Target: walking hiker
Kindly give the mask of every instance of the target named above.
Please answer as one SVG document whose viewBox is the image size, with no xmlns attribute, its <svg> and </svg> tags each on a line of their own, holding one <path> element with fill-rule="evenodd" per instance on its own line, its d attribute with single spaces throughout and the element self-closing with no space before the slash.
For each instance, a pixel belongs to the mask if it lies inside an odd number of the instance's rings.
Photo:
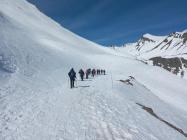
<svg viewBox="0 0 187 140">
<path fill-rule="evenodd" d="M 90 73 L 90 69 L 87 69 L 86 72 L 86 78 L 87 80 Z"/>
<path fill-rule="evenodd" d="M 70 88 L 74 88 L 75 87 L 74 84 L 76 77 L 76 73 L 73 68 L 69 71 L 68 75 L 70 79 Z"/>
<path fill-rule="evenodd" d="M 106 71 L 104 69 L 103 73 L 104 71 L 104 75 L 106 75 Z"/>
<path fill-rule="evenodd" d="M 99 70 L 97 68 L 96 72 L 98 76 L 99 73 Z"/>
<path fill-rule="evenodd" d="M 92 77 L 94 77 L 96 73 L 96 70 L 94 68 L 92 71 Z"/>
<path fill-rule="evenodd" d="M 81 68 L 79 72 L 82 82 L 84 78 L 84 72 Z"/>
</svg>

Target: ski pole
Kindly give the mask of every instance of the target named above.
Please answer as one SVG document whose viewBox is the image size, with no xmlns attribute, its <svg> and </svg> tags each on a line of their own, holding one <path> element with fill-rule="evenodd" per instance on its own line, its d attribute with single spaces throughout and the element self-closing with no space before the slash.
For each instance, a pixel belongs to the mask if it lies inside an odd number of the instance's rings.
<svg viewBox="0 0 187 140">
<path fill-rule="evenodd" d="M 68 77 L 68 85 L 71 85 L 70 84 L 70 79 Z M 71 88 L 72 87 L 70 87 L 70 88 Z M 69 86 L 68 86 L 68 87 L 69 87 Z"/>
</svg>

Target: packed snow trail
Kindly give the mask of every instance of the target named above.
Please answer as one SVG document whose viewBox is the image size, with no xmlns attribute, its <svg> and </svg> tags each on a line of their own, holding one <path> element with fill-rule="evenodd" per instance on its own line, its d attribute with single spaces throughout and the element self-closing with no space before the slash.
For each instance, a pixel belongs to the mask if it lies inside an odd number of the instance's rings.
<svg viewBox="0 0 187 140">
<path fill-rule="evenodd" d="M 69 90 L 68 83 L 65 85 L 56 89 L 52 92 L 46 92 L 46 94 L 41 93 L 34 94 L 26 99 L 20 99 L 12 105 L 12 103 L 6 106 L 6 110 L 0 114 L 1 122 L 4 121 L 0 129 L 0 139 L 5 140 L 21 140 L 25 139 L 30 140 L 82 140 L 118 140 L 145 139 L 149 140 L 151 139 L 155 140 L 166 139 L 185 139 L 185 138 L 173 130 L 157 120 L 138 107 L 132 99 L 133 98 L 133 92 L 137 92 L 128 86 L 122 85 L 117 81 L 111 81 L 111 75 L 105 75 L 88 80 L 83 82 L 79 81 L 77 83 L 78 88 L 70 89 Z M 119 86 L 125 89 L 119 92 Z M 128 88 L 132 90 L 130 92 Z"/>
</svg>

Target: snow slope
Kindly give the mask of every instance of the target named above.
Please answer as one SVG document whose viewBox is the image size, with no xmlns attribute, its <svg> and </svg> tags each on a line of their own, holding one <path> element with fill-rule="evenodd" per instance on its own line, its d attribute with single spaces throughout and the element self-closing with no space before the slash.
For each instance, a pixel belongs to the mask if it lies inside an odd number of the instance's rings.
<svg viewBox="0 0 187 140">
<path fill-rule="evenodd" d="M 136 104 L 137 102 L 150 107 L 160 116 L 176 126 L 187 132 L 187 111 L 186 107 L 187 95 L 187 81 L 179 78 L 161 69 L 146 65 L 139 61 L 129 54 L 117 52 L 103 47 L 76 35 L 65 29 L 55 22 L 43 14 L 35 7 L 24 0 L 1 0 L 0 3 L 0 140 L 7 140 L 76 140 L 74 139 L 82 140 L 87 139 L 92 140 L 116 140 L 133 139 L 138 140 L 142 139 L 165 140 L 187 139 L 183 135 L 155 118 L 149 114 Z M 77 88 L 70 91 L 67 74 L 71 67 L 74 67 L 76 71 L 82 68 L 105 68 L 108 74 L 104 76 L 98 76 L 87 81 L 82 82 L 78 80 L 76 84 Z M 131 75 L 137 79 L 132 81 L 134 86 L 127 85 L 118 81 L 127 79 Z"/>
</svg>

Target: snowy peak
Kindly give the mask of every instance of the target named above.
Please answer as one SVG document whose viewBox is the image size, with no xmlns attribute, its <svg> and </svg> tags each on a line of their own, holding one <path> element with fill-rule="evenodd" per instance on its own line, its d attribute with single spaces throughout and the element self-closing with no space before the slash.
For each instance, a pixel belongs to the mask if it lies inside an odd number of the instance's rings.
<svg viewBox="0 0 187 140">
<path fill-rule="evenodd" d="M 167 36 L 155 36 L 147 33 L 143 35 L 143 38 L 148 38 L 146 39 L 152 40 L 152 42 L 160 41 L 161 40 Z"/>
<path fill-rule="evenodd" d="M 134 55 L 137 55 L 146 59 L 162 56 L 163 57 L 171 57 L 175 56 L 176 57 L 180 55 L 180 56 L 187 57 L 186 55 L 187 53 L 187 30 L 186 30 L 182 32 L 174 32 L 170 34 L 167 36 L 155 36 L 150 34 L 146 34 L 141 37 L 136 43 L 129 46 L 129 44 L 126 48 L 127 51 Z"/>
<path fill-rule="evenodd" d="M 155 36 L 148 34 L 143 35 L 135 44 L 132 44 L 123 48 L 123 52 L 128 52 L 132 55 L 136 56 L 138 60 L 142 60 L 148 64 L 153 64 L 153 65 L 161 67 L 175 74 L 183 73 L 182 72 L 186 67 L 187 69 L 187 30 L 186 30 L 182 32 L 175 32 L 171 33 L 167 36 Z"/>
<path fill-rule="evenodd" d="M 140 46 L 142 43 L 142 45 L 146 43 L 147 42 L 155 42 L 155 40 L 148 35 L 150 34 L 147 34 L 143 35 L 140 39 L 137 44 L 137 46 Z"/>
<path fill-rule="evenodd" d="M 150 49 L 153 48 L 149 45 L 152 44 L 154 45 L 158 43 L 166 37 L 162 36 L 156 36 L 146 33 L 148 34 L 144 34 L 138 41 L 135 46 L 135 50 L 140 51 L 146 50 L 144 49 L 144 45 L 145 46 L 149 47 L 146 49 Z"/>
<path fill-rule="evenodd" d="M 184 32 L 182 36 L 183 40 L 183 43 L 186 43 L 187 41 L 187 31 L 185 32 Z"/>
<path fill-rule="evenodd" d="M 170 36 L 167 37 L 180 38 L 182 37 L 182 33 L 178 32 L 174 32 L 168 35 Z"/>
</svg>

